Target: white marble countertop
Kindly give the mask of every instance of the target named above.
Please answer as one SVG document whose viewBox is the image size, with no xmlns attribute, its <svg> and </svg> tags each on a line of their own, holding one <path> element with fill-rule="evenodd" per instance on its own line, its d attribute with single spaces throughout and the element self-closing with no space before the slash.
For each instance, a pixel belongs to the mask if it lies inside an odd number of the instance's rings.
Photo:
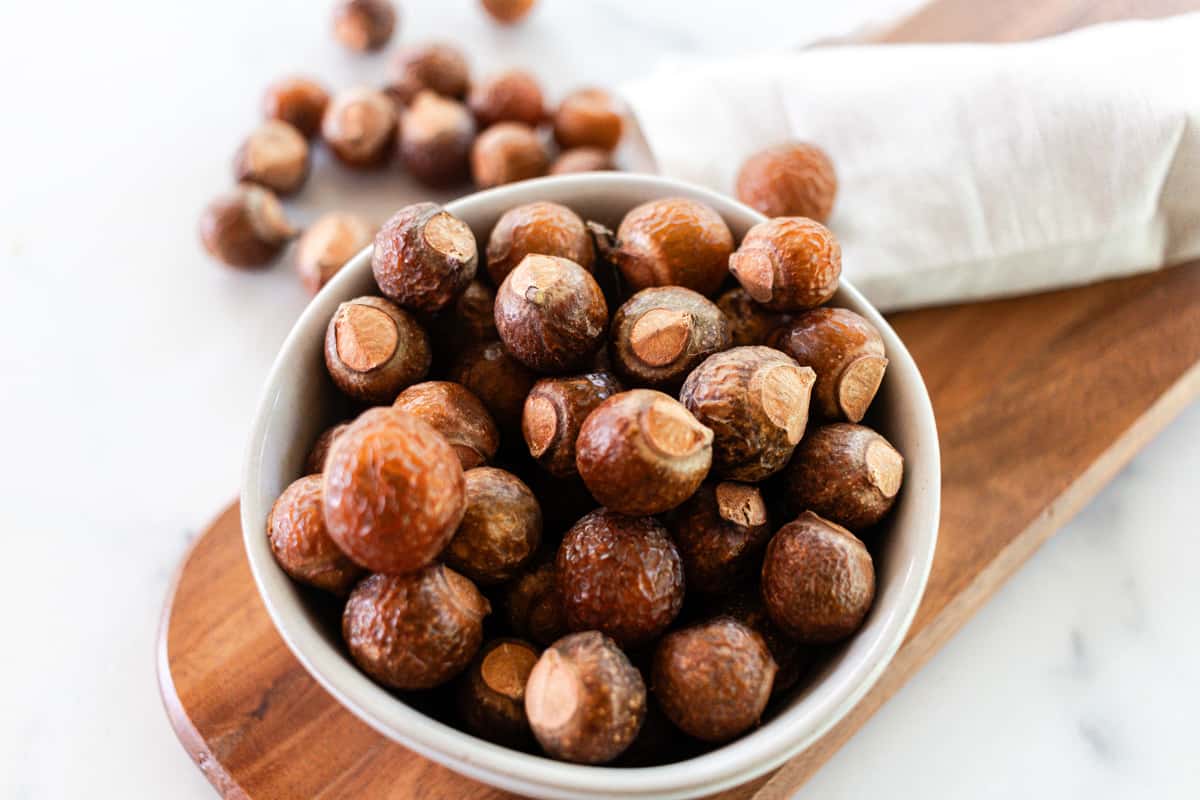
<svg viewBox="0 0 1200 800">
<path fill-rule="evenodd" d="M 256 119 L 260 88 L 280 74 L 305 70 L 336 85 L 379 80 L 385 59 L 347 56 L 327 36 L 327 2 L 280 4 L 239 0 L 186 4 L 123 0 L 112 3 L 25 4 L 0 26 L 0 63 L 7 102 L 0 149 L 0 275 L 4 275 L 0 404 L 10 427 L 0 470 L 0 525 L 7 555 L 0 594 L 9 644 L 0 663 L 0 798 L 212 797 L 212 791 L 177 743 L 160 705 L 154 671 L 155 628 L 172 570 L 193 536 L 236 492 L 244 438 L 266 368 L 306 297 L 285 263 L 259 275 L 221 269 L 203 255 L 194 236 L 198 211 L 227 184 L 230 153 Z M 1200 796 L 1200 761 L 1190 723 L 1200 715 L 1200 652 L 1195 615 L 1200 606 L 1200 539 L 1193 505 L 1200 465 L 1200 407 L 1192 407 L 1052 542 L 800 793 L 804 797 L 1170 797 Z M 410 42 L 440 36 L 466 44 L 477 72 L 517 64 L 536 71 L 554 95 L 584 82 L 610 85 L 643 72 L 665 53 L 742 51 L 837 34 L 900 12 L 916 0 L 850 0 L 836 4 L 545 0 L 525 26 L 512 32 L 493 27 L 468 1 L 406 2 L 399 38 Z M 396 173 L 362 179 L 320 160 L 296 214 L 342 205 L 378 216 L 423 194 Z"/>
</svg>

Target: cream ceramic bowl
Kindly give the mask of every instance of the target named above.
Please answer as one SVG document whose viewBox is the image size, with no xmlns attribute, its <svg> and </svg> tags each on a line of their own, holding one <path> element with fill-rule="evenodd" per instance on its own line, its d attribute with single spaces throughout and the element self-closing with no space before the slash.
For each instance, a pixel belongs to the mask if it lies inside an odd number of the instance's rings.
<svg viewBox="0 0 1200 800">
<path fill-rule="evenodd" d="M 347 658 L 332 626 L 320 624 L 318 611 L 305 605 L 303 594 L 275 564 L 265 536 L 265 523 L 273 501 L 301 472 L 307 450 L 319 432 L 331 422 L 335 392 L 325 374 L 322 349 L 326 325 L 340 301 L 377 292 L 371 273 L 369 247 L 352 259 L 303 312 L 273 365 L 252 428 L 240 496 L 245 546 L 262 598 L 282 638 L 313 677 L 348 709 L 384 735 L 460 773 L 507 790 L 546 798 L 683 798 L 706 794 L 744 782 L 775 768 L 807 747 L 844 716 L 876 681 L 904 639 L 922 596 L 934 553 L 939 515 L 939 448 L 931 406 L 923 381 L 905 346 L 881 315 L 845 280 L 832 303 L 860 312 L 882 332 L 890 364 L 869 420 L 894 443 L 907 460 L 902 494 L 876 547 L 877 597 L 863 628 L 754 732 L 704 755 L 664 766 L 637 768 L 574 765 L 508 749 L 483 741 L 424 715 L 373 682 Z M 616 226 L 624 213 L 641 202 L 669 196 L 685 196 L 707 203 L 723 216 L 738 239 L 763 216 L 746 206 L 703 188 L 647 175 L 596 173 L 533 180 L 474 194 L 446 205 L 446 209 L 468 223 L 482 241 L 505 209 L 539 199 L 566 204 L 584 217 Z"/>
</svg>

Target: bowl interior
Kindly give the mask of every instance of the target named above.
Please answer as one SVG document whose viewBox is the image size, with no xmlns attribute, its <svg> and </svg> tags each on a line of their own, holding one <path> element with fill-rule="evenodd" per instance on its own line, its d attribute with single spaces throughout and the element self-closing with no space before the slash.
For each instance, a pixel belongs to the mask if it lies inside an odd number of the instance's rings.
<svg viewBox="0 0 1200 800">
<path fill-rule="evenodd" d="M 346 415 L 346 407 L 326 377 L 321 349 L 326 325 L 340 301 L 377 291 L 370 270 L 369 249 L 356 256 L 309 305 L 286 340 L 270 374 L 252 430 L 242 488 L 241 511 L 247 554 L 266 606 L 285 641 L 313 676 L 344 705 L 385 735 L 460 772 L 510 790 L 542 796 L 692 796 L 740 783 L 776 766 L 811 743 L 850 709 L 874 682 L 900 644 L 919 603 L 934 553 L 939 509 L 938 445 L 929 399 L 914 362 L 887 322 L 845 280 L 832 304 L 860 312 L 881 330 L 890 362 L 881 390 L 865 423 L 881 431 L 905 456 L 905 480 L 898 502 L 886 522 L 866 539 L 876 560 L 877 597 L 861 631 L 825 659 L 817 674 L 773 706 L 773 713 L 756 732 L 690 760 L 654 767 L 627 768 L 572 765 L 495 746 L 436 720 L 371 681 L 347 658 L 338 634 L 336 605 L 295 585 L 274 562 L 263 531 L 272 501 L 301 473 L 309 445 L 324 428 Z M 507 208 L 536 200 L 560 201 L 584 217 L 615 227 L 625 212 L 640 202 L 668 196 L 688 196 L 707 203 L 723 215 L 738 239 L 764 217 L 737 202 L 701 188 L 651 176 L 599 173 L 534 180 L 472 195 L 445 206 L 473 228 L 482 248 L 494 223 Z"/>
</svg>

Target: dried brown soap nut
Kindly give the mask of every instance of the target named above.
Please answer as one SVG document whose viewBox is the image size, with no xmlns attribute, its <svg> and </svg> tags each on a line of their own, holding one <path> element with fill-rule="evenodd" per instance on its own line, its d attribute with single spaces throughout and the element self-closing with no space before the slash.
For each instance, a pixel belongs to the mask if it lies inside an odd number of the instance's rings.
<svg viewBox="0 0 1200 800">
<path fill-rule="evenodd" d="M 553 161 L 548 173 L 554 175 L 599 171 L 610 171 L 616 168 L 610 151 L 592 147 L 580 147 L 570 149 L 563 152 Z"/>
<path fill-rule="evenodd" d="M 503 432 L 519 431 L 525 399 L 537 379 L 536 374 L 510 354 L 501 342 L 483 342 L 468 347 L 459 355 L 449 371 L 449 378 L 465 386 L 483 402 Z"/>
<path fill-rule="evenodd" d="M 335 38 L 345 46 L 359 52 L 378 50 L 387 44 L 393 33 L 396 22 L 396 14 L 392 3 L 387 0 L 343 0 L 335 6 L 333 21 Z"/>
<path fill-rule="evenodd" d="M 374 230 L 366 221 L 353 214 L 342 212 L 333 212 L 321 215 L 301 236 L 296 247 L 294 264 L 304 286 L 312 293 L 319 291 L 344 265 L 347 261 L 372 242 Z"/>
<path fill-rule="evenodd" d="M 785 315 L 767 310 L 753 300 L 745 289 L 738 287 L 723 293 L 716 302 L 729 324 L 731 335 L 731 343 L 734 347 L 771 344 L 768 339 L 772 332 L 788 319 Z"/>
<path fill-rule="evenodd" d="M 497 21 L 503 24 L 513 24 L 524 18 L 533 7 L 535 0 L 481 0 L 481 3 L 487 12 Z"/>
<path fill-rule="evenodd" d="M 359 564 L 375 572 L 402 573 L 421 568 L 437 557 L 452 537 L 465 511 L 465 482 L 461 465 L 449 443 L 429 425 L 411 415 L 388 407 L 368 409 L 332 442 L 325 464 L 323 490 L 324 515 L 329 534 L 342 551 Z"/>
<path fill-rule="evenodd" d="M 372 259 L 372 272 L 383 295 L 404 307 L 428 313 L 436 312 L 448 306 L 464 290 L 474 277 L 478 261 L 477 247 L 474 235 L 467 225 L 434 203 L 425 202 L 411 205 L 400 210 L 387 221 L 376 235 Z"/>
<path fill-rule="evenodd" d="M 712 464 L 713 432 L 702 424 L 674 398 L 654 390 L 635 389 L 612 396 L 591 412 L 582 425 L 576 445 L 576 463 L 578 471 L 589 490 L 600 504 L 624 514 L 657 514 L 678 506 L 698 489 Z"/>
<path fill-rule="evenodd" d="M 525 257 L 504 280 L 497 292 L 494 311 L 497 331 L 509 352 L 529 367 L 540 372 L 558 373 L 585 368 L 602 345 L 608 321 L 607 307 L 604 296 L 594 278 L 576 262 L 560 257 L 532 254 Z"/>
<path fill-rule="evenodd" d="M 766 504 L 758 488 L 747 484 L 726 481 L 705 484 L 677 510 L 671 526 L 674 540 L 682 558 L 688 590 L 704 593 L 723 593 L 754 574 L 771 531 Z"/>
<path fill-rule="evenodd" d="M 738 199 L 769 217 L 807 217 L 823 223 L 827 220 L 832 210 L 837 190 L 837 179 L 833 164 L 822 148 L 803 142 L 789 142 L 769 147 L 753 155 L 744 162 L 736 179 L 736 192 Z"/>
<path fill-rule="evenodd" d="M 445 562 L 482 585 L 494 585 L 510 579 L 532 558 L 541 540 L 542 517 L 540 505 L 528 487 L 512 473 L 492 467 L 479 467 L 466 471 L 466 511 L 457 531 L 443 554 Z"/>
<path fill-rule="evenodd" d="M 816 644 L 834 642 L 853 634 L 860 626 L 873 601 L 875 590 L 875 575 L 872 559 L 862 542 L 845 528 L 824 519 L 809 510 L 782 527 L 769 542 L 762 568 L 762 593 L 764 603 L 771 618 L 786 634 L 804 643 Z"/>
<path fill-rule="evenodd" d="M 469 154 L 475 135 L 475 124 L 466 107 L 458 101 L 443 97 L 429 90 L 422 90 L 401 114 L 399 149 L 401 160 L 409 173 L 426 186 L 445 187 L 465 182 L 469 176 Z"/>
<path fill-rule="evenodd" d="M 561 148 L 594 147 L 610 151 L 616 147 L 622 135 L 623 122 L 621 110 L 614 98 L 606 90 L 595 88 L 586 88 L 573 92 L 563 99 L 554 116 L 554 136 Z"/>
<path fill-rule="evenodd" d="M 322 478 L 318 475 L 308 475 L 295 481 L 286 488 L 273 505 L 267 523 L 267 534 L 272 553 L 280 567 L 293 579 L 338 595 L 346 595 L 362 575 L 362 569 L 342 553 L 328 535 L 324 521 L 321 497 Z"/>
<path fill-rule="evenodd" d="M 240 268 L 254 268 L 264 266 L 276 257 L 284 245 L 296 232 L 285 216 L 282 205 L 272 192 L 259 186 L 243 184 L 216 198 L 206 207 L 201 217 L 199 229 L 201 241 L 209 254 L 229 266 Z"/>
<path fill-rule="evenodd" d="M 777 695 L 795 686 L 809 671 L 815 661 L 816 649 L 798 643 L 785 634 L 771 619 L 763 602 L 759 582 L 756 580 L 746 588 L 721 597 L 717 615 L 731 616 L 757 632 L 763 638 L 778 668 L 772 687 L 772 694 Z"/>
<path fill-rule="evenodd" d="M 598 240 L 602 253 L 617 266 L 631 289 L 638 290 L 654 286 L 682 286 L 708 296 L 717 292 L 728 273 L 728 264 L 734 245 L 732 233 L 718 213 L 705 204 L 683 198 L 664 198 L 639 205 L 626 214 L 617 230 L 614 241 L 601 230 Z"/>
<path fill-rule="evenodd" d="M 325 343 L 325 359 L 328 372 L 338 388 L 352 398 L 373 405 L 388 403 L 404 388 L 423 379 L 429 370 L 432 358 L 429 341 L 425 332 L 412 316 L 389 301 L 373 296 L 364 296 L 340 304 L 327 328 Z"/>
<path fill-rule="evenodd" d="M 268 119 L 276 119 L 290 124 L 306 137 L 313 137 L 320 129 L 322 118 L 329 102 L 329 93 L 322 85 L 311 79 L 298 76 L 294 76 L 279 80 L 269 86 L 263 98 L 263 114 Z"/>
<path fill-rule="evenodd" d="M 840 308 L 817 308 L 804 313 L 772 335 L 771 344 L 796 359 L 798 363 L 812 367 L 817 377 L 813 392 L 814 409 L 826 419 L 846 419 L 858 423 L 866 413 L 880 386 L 888 363 L 882 338 L 878 330 L 864 318 L 852 311 Z"/>
<path fill-rule="evenodd" d="M 577 763 L 600 764 L 616 758 L 636 738 L 646 714 L 646 690 L 641 675 L 613 640 L 594 630 L 565 636 L 544 652 L 531 673 L 526 687 L 525 708 L 530 727 L 541 746 L 552 757 Z"/>
<path fill-rule="evenodd" d="M 511 748 L 526 749 L 533 742 L 525 712 L 524 702 L 526 685 L 530 674 L 540 655 L 540 649 L 522 640 L 513 638 L 500 638 L 486 643 L 463 675 L 457 694 L 457 707 L 467 730 L 480 737 Z"/>
<path fill-rule="evenodd" d="M 278 120 L 265 120 L 243 141 L 234 158 L 234 176 L 236 181 L 259 184 L 280 194 L 292 194 L 302 186 L 309 173 L 309 152 L 308 143 L 298 130 L 289 124 Z"/>
<path fill-rule="evenodd" d="M 568 632 L 562 600 L 557 585 L 557 571 L 553 561 L 547 561 L 521 574 L 506 586 L 505 602 L 509 624 L 518 635 L 545 645 L 551 644 Z"/>
<path fill-rule="evenodd" d="M 636 293 L 618 309 L 612 320 L 610 353 L 614 367 L 629 383 L 663 389 L 676 389 L 692 369 L 707 357 L 731 346 L 728 322 L 717 306 L 699 293 L 677 286 L 647 288 Z"/>
<path fill-rule="evenodd" d="M 819 223 L 803 217 L 784 217 L 770 220 L 757 224 L 748 231 L 738 249 L 729 259 L 729 270 L 755 301 L 774 311 L 797 311 L 812 308 L 828 301 L 837 291 L 841 269 L 841 247 L 833 233 Z"/>
<path fill-rule="evenodd" d="M 340 161 L 349 166 L 364 168 L 378 167 L 386 163 L 391 154 L 398 123 L 397 111 L 393 102 L 381 92 L 369 88 L 360 87 L 344 90 L 334 96 L 324 114 L 321 127 L 322 137 Z"/>
<path fill-rule="evenodd" d="M 866 426 L 836 422 L 811 431 L 798 448 L 786 475 L 787 480 L 786 499 L 793 514 L 807 509 L 854 531 L 862 531 L 878 523 L 892 507 L 900 490 L 903 478 L 903 458 L 885 438 Z"/>
<path fill-rule="evenodd" d="M 542 92 L 538 81 L 529 73 L 523 70 L 511 69 L 490 77 L 484 81 L 473 86 L 469 93 L 467 103 L 480 127 L 486 127 L 502 121 L 518 122 L 534 127 L 540 124 L 545 115 Z"/>
<path fill-rule="evenodd" d="M 494 457 L 499 445 L 499 434 L 495 424 L 482 402 L 461 384 L 445 381 L 429 381 L 410 386 L 399 394 L 392 406 L 423 420 L 446 438 L 456 453 L 465 471 L 482 465 Z"/>
<path fill-rule="evenodd" d="M 461 50 L 453 45 L 441 42 L 434 42 L 408 48 L 398 54 L 392 66 L 392 79 L 387 88 L 388 93 L 402 105 L 408 104 L 421 90 L 428 89 L 446 97 L 460 99 L 466 96 L 469 86 L 469 67 Z"/>
<path fill-rule="evenodd" d="M 665 528 L 653 517 L 632 517 L 606 509 L 598 509 L 584 516 L 565 535 L 556 559 L 559 591 L 562 597 L 568 626 L 574 631 L 597 630 L 613 638 L 623 647 L 633 647 L 653 641 L 669 626 L 682 608 L 684 596 L 684 571 L 679 555 Z"/>
<path fill-rule="evenodd" d="M 306 472 L 311 474 L 321 473 L 324 468 L 324 462 L 333 440 L 348 427 L 349 423 L 338 423 L 326 429 L 318 436 L 306 458 L 305 467 Z"/>
<path fill-rule="evenodd" d="M 486 250 L 487 271 L 495 285 L 499 286 L 513 269 L 528 255 L 536 254 L 566 258 L 578 264 L 590 273 L 593 267 L 595 255 L 592 238 L 582 219 L 567 207 L 553 202 L 534 202 L 512 208 L 503 214 L 491 231 Z"/>
<path fill-rule="evenodd" d="M 471 151 L 471 169 L 474 182 L 481 188 L 488 188 L 545 175 L 548 165 L 547 154 L 534 129 L 527 125 L 515 122 L 501 122 L 487 128 L 476 138 Z"/>
<path fill-rule="evenodd" d="M 401 575 L 373 574 L 355 588 L 346 604 L 342 621 L 343 637 L 355 662 L 373 679 L 389 687 L 405 690 L 427 689 L 443 684 L 462 671 L 476 654 L 482 642 L 482 620 L 491 610 L 488 602 L 469 579 L 440 564 L 432 564 L 420 570 Z"/>
<path fill-rule="evenodd" d="M 781 470 L 787 463 L 807 424 L 810 393 L 816 376 L 811 368 L 798 366 L 789 356 L 771 348 L 755 346 L 734 348 L 709 357 L 687 377 L 680 391 L 680 400 L 698 420 L 713 430 L 713 472 L 719 476 L 739 481 L 758 482 Z"/>
<path fill-rule="evenodd" d="M 531 455 L 552 475 L 565 478 L 577 474 L 576 459 L 576 440 L 586 417 L 605 400 L 623 390 L 614 375 L 601 371 L 578 376 L 545 378 L 537 382 L 525 400 L 522 421 L 522 431 Z"/>
<path fill-rule="evenodd" d="M 716 619 L 668 634 L 657 646 L 653 660 L 652 683 L 656 698 L 667 717 L 687 734 L 708 742 L 725 742 L 757 725 L 770 696 L 777 667 L 763 638 L 749 627 L 729 616 Z"/>
</svg>

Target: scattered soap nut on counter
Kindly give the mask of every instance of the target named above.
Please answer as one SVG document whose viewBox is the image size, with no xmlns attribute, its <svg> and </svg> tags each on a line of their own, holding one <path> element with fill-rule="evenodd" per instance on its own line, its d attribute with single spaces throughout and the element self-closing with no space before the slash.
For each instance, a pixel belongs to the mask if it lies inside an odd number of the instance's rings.
<svg viewBox="0 0 1200 800">
<path fill-rule="evenodd" d="M 342 0 L 335 5 L 333 20 L 333 29 L 335 38 L 348 49 L 359 52 L 375 51 L 383 48 L 391 38 L 396 27 L 397 17 L 395 8 L 389 0 Z"/>
<path fill-rule="evenodd" d="M 315 294 L 344 266 L 347 261 L 370 244 L 374 238 L 375 228 L 356 215 L 344 212 L 331 212 L 323 215 L 306 228 L 295 246 L 294 266 L 301 282 L 310 293 Z"/>
<path fill-rule="evenodd" d="M 259 184 L 281 195 L 292 194 L 300 189 L 309 175 L 309 145 L 301 132 L 290 124 L 279 120 L 266 120 L 259 125 L 244 141 L 236 153 L 234 161 L 234 181 Z"/>
<path fill-rule="evenodd" d="M 521 21 L 532 9 L 535 4 L 535 0 L 481 0 L 481 4 L 486 12 L 496 21 L 505 25 L 511 25 Z"/>
<path fill-rule="evenodd" d="M 264 95 L 262 104 L 264 117 L 269 120 L 274 119 L 290 124 L 308 139 L 319 133 L 322 118 L 330 100 L 330 95 L 327 89 L 317 81 L 301 76 L 293 76 L 278 80 L 270 85 Z"/>
<path fill-rule="evenodd" d="M 827 221 L 832 211 L 838 188 L 837 176 L 832 162 L 826 153 L 815 145 L 802 142 L 788 142 L 769 147 L 750 156 L 743 164 L 736 178 L 735 191 L 739 200 L 769 217 L 806 217 L 822 223 Z"/>
<path fill-rule="evenodd" d="M 200 238 L 208 253 L 222 263 L 235 268 L 250 269 L 264 267 L 277 257 L 287 242 L 296 235 L 296 230 L 288 220 L 283 207 L 276 195 L 268 189 L 253 184 L 242 184 L 212 200 L 204 209 L 200 223 Z"/>
</svg>

